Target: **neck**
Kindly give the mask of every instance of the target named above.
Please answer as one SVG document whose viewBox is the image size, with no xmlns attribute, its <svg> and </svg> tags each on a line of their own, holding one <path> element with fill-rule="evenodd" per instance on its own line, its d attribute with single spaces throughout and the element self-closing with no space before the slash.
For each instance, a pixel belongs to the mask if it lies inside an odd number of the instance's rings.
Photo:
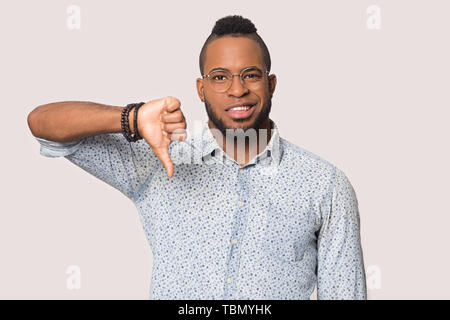
<svg viewBox="0 0 450 320">
<path fill-rule="evenodd" d="M 233 136 L 229 137 L 225 136 L 219 137 L 214 136 L 219 146 L 221 146 L 224 152 L 242 166 L 246 164 L 263 150 L 265 149 L 271 138 L 271 126 L 269 116 L 266 119 L 256 131 L 256 142 L 253 134 L 248 133 L 248 136 L 243 135 L 239 136 Z M 216 128 L 209 120 L 208 124 L 210 128 Z"/>
</svg>

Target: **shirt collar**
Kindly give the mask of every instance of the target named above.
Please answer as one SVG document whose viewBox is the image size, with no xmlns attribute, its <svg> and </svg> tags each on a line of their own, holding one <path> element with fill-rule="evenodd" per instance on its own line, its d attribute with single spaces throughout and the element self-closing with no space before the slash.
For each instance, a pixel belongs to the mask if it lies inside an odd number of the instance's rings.
<svg viewBox="0 0 450 320">
<path fill-rule="evenodd" d="M 214 136 L 208 125 L 208 120 L 201 121 L 201 129 L 196 132 L 192 137 L 193 141 L 191 142 L 197 150 L 198 163 L 202 163 L 206 162 L 219 160 L 226 164 L 230 165 L 237 162 L 228 156 L 219 145 L 214 137 Z M 246 166 L 258 163 L 270 163 L 277 166 L 280 164 L 283 150 L 278 127 L 274 121 L 270 119 L 272 130 L 272 134 L 270 139 L 264 150 L 261 152 L 245 165 Z"/>
</svg>

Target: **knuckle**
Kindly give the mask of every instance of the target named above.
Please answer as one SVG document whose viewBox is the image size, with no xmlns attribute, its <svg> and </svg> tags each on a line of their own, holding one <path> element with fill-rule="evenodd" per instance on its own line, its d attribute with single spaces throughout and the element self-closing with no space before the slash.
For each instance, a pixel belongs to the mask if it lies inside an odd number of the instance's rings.
<svg viewBox="0 0 450 320">
<path fill-rule="evenodd" d="M 178 106 L 181 104 L 179 99 L 176 98 L 172 96 L 168 96 L 167 98 L 167 102 L 176 104 Z"/>
<path fill-rule="evenodd" d="M 164 97 L 164 104 L 167 105 L 171 102 L 172 97 L 168 96 L 165 96 L 167 97 Z"/>
</svg>

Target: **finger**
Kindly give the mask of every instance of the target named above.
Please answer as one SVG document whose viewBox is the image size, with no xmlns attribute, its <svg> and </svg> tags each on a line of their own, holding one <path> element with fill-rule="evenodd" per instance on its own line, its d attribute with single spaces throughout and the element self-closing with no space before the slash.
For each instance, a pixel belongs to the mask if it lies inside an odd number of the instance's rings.
<svg viewBox="0 0 450 320">
<path fill-rule="evenodd" d="M 186 129 L 186 124 L 183 122 L 179 122 L 177 123 L 162 123 L 162 129 L 168 133 L 172 133 L 178 130 L 183 133 Z"/>
<path fill-rule="evenodd" d="M 174 169 L 173 163 L 170 157 L 170 155 L 168 151 L 168 147 L 164 147 L 160 148 L 156 148 L 153 150 L 156 156 L 159 158 L 163 165 L 166 170 L 167 174 L 170 179 L 173 175 Z"/>
<path fill-rule="evenodd" d="M 171 113 L 165 113 L 161 115 L 161 117 L 162 121 L 167 122 L 180 122 L 184 120 L 184 116 L 180 108 L 177 110 Z"/>
<path fill-rule="evenodd" d="M 171 96 L 164 98 L 164 106 L 163 110 L 168 113 L 174 112 L 176 110 L 180 108 L 181 104 L 179 100 L 173 97 L 169 97 Z"/>
<path fill-rule="evenodd" d="M 186 139 L 187 137 L 187 133 L 170 133 L 166 135 L 170 140 L 171 141 L 182 141 Z"/>
</svg>

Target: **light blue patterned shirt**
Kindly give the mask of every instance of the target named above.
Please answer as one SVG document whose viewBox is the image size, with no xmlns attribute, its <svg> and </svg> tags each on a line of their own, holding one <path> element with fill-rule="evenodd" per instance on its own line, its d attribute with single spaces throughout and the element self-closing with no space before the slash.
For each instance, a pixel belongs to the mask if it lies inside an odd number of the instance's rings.
<svg viewBox="0 0 450 320">
<path fill-rule="evenodd" d="M 50 157 L 63 157 L 120 191 L 135 203 L 145 233 L 153 253 L 153 266 L 150 287 L 150 299 L 309 299 L 317 284 L 317 299 L 366 299 L 365 273 L 360 238 L 360 222 L 357 199 L 353 187 L 343 172 L 334 165 L 280 137 L 279 130 L 274 121 L 272 136 L 266 148 L 242 167 L 219 147 L 206 121 L 202 121 L 202 128 L 182 142 L 171 142 L 169 152 L 174 163 L 174 176 L 170 178 L 146 141 L 128 142 L 121 133 L 111 133 L 92 136 L 74 142 L 62 143 L 36 138 L 41 145 L 40 154 Z"/>
</svg>

